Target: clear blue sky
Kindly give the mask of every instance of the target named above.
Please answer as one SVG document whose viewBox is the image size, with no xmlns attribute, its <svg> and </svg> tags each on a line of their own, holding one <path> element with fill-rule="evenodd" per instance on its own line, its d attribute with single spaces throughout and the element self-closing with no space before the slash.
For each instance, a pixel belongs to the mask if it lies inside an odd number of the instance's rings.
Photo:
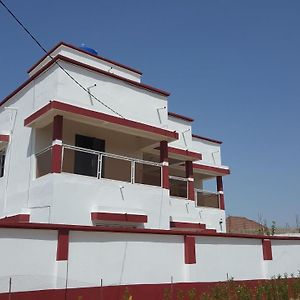
<svg viewBox="0 0 300 300">
<path fill-rule="evenodd" d="M 143 82 L 170 91 L 169 110 L 195 118 L 194 133 L 225 141 L 222 147 L 223 164 L 231 166 L 232 174 L 224 179 L 225 197 L 228 215 L 244 215 L 257 220 L 258 213 L 270 222 L 274 220 L 283 225 L 295 223 L 295 215 L 300 213 L 300 112 L 300 0 L 251 0 L 246 1 L 236 0 L 198 0 L 190 1 L 166 0 L 142 1 L 138 0 L 82 1 L 32 1 L 4 0 L 48 50 L 61 40 L 77 45 L 84 43 L 98 50 L 101 55 L 144 71 Z M 2 99 L 27 78 L 26 70 L 44 54 L 0 6 L 0 29 L 1 37 L 0 60 L 0 98 Z"/>
</svg>

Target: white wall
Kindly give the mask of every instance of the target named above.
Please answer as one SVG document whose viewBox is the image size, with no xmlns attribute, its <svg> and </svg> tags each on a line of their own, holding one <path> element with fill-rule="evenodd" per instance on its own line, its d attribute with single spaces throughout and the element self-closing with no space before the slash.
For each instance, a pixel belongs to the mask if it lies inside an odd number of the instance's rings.
<svg viewBox="0 0 300 300">
<path fill-rule="evenodd" d="M 65 288 L 68 263 L 68 287 L 88 287 L 99 286 L 102 278 L 104 286 L 117 285 L 157 283 L 184 282 L 208 282 L 225 281 L 230 278 L 236 280 L 269 279 L 272 275 L 297 273 L 300 268 L 300 241 L 284 241 L 272 240 L 273 261 L 264 261 L 263 256 L 261 239 L 203 236 L 196 236 L 196 264 L 184 264 L 184 235 L 163 235 L 152 233 L 110 233 L 106 232 L 70 231 L 68 261 L 56 261 L 57 237 L 57 230 L 51 230 L 10 229 L 0 228 L 0 247 L 1 251 L 0 262 L 0 293 L 8 292 L 9 277 L 12 277 L 12 291 L 18 291 L 35 290 L 51 288 Z"/>
</svg>

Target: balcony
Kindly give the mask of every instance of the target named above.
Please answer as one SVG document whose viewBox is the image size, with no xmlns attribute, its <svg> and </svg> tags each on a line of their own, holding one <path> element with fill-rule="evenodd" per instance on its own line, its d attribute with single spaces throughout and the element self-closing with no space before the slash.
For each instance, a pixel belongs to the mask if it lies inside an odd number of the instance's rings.
<svg viewBox="0 0 300 300">
<path fill-rule="evenodd" d="M 196 206 L 203 207 L 217 208 L 218 210 L 220 207 L 220 194 L 217 192 L 213 192 L 207 191 L 200 189 L 195 189 L 195 196 Z"/>
<path fill-rule="evenodd" d="M 143 184 L 161 187 L 161 174 L 162 170 L 161 163 L 154 162 L 137 159 L 110 153 L 92 150 L 71 145 L 63 144 L 62 147 L 62 162 L 60 168 L 60 172 L 88 176 L 100 179 L 106 179 L 122 181 L 134 184 Z M 53 146 L 49 146 L 36 154 L 36 176 L 37 178 L 45 175 L 51 172 L 51 167 Z"/>
</svg>

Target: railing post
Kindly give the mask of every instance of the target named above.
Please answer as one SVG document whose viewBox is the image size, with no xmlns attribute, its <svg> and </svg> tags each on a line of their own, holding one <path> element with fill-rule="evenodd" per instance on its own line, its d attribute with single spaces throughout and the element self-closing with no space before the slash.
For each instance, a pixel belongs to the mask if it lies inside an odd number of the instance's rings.
<svg viewBox="0 0 300 300">
<path fill-rule="evenodd" d="M 186 161 L 185 164 L 186 173 L 187 183 L 187 199 L 192 200 L 194 201 L 195 199 L 194 183 L 193 168 L 193 162 L 191 161 Z"/>
<path fill-rule="evenodd" d="M 131 161 L 131 182 L 132 184 L 135 183 L 135 161 Z"/>
<path fill-rule="evenodd" d="M 61 173 L 62 165 L 62 149 L 63 129 L 63 117 L 59 115 L 55 115 L 53 119 L 52 138 L 52 149 L 51 154 L 52 152 L 51 159 L 51 172 L 54 173 Z"/>
<path fill-rule="evenodd" d="M 223 185 L 222 176 L 217 176 L 216 179 L 217 185 L 217 189 L 219 196 L 219 208 L 223 210 L 225 210 L 225 202 L 224 198 Z"/>
<path fill-rule="evenodd" d="M 168 153 L 168 142 L 166 141 L 161 141 L 160 144 L 160 161 L 162 164 L 162 185 L 161 183 L 162 188 L 169 189 L 169 172 Z"/>
</svg>

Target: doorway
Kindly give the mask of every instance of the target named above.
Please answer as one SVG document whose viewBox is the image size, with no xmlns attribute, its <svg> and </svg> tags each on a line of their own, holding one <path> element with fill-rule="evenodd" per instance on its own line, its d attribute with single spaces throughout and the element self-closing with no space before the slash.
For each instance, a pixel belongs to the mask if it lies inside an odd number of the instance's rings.
<svg viewBox="0 0 300 300">
<path fill-rule="evenodd" d="M 96 154 L 88 153 L 80 151 L 76 151 L 75 154 L 74 173 L 76 174 L 97 177 L 98 159 L 98 155 Z M 75 139 L 75 146 L 96 151 L 105 152 L 105 140 L 95 138 L 76 134 Z M 102 176 L 104 170 L 102 161 Z"/>
</svg>

